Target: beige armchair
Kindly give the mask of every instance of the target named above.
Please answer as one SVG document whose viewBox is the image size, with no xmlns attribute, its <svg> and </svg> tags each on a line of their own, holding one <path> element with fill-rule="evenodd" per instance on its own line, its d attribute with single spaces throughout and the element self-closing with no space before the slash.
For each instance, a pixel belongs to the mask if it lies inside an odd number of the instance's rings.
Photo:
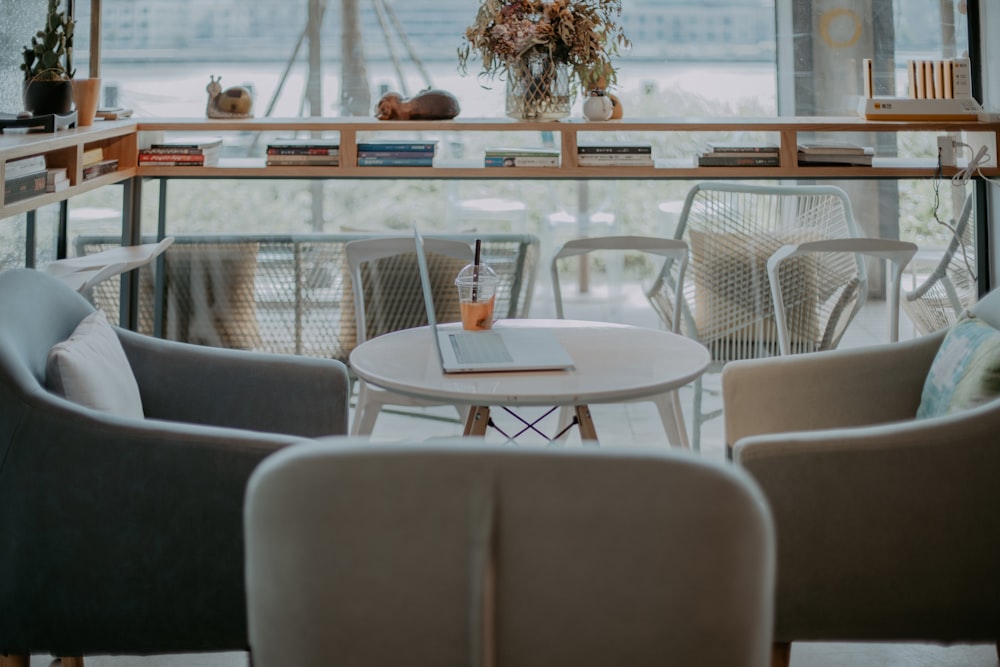
<svg viewBox="0 0 1000 667">
<path fill-rule="evenodd" d="M 773 532 L 765 503 L 745 472 L 705 461 L 687 452 L 623 448 L 514 448 L 455 439 L 382 445 L 362 440 L 331 439 L 291 448 L 270 458 L 256 471 L 246 499 L 248 623 L 253 664 L 259 667 L 313 665 L 502 665 L 506 667 L 698 665 L 704 667 L 763 667 L 768 662 L 772 620 Z"/>
<path fill-rule="evenodd" d="M 775 610 L 775 665 L 787 664 L 793 640 L 862 641 L 996 642 L 1000 637 L 1000 576 L 996 565 L 1000 547 L 1000 483 L 1000 399 L 945 416 L 915 419 L 924 382 L 945 332 L 902 343 L 728 364 L 722 374 L 727 446 L 737 462 L 759 482 L 772 508 L 777 531 L 778 571 Z M 1000 292 L 982 300 L 973 312 L 991 327 L 1000 328 Z"/>
</svg>

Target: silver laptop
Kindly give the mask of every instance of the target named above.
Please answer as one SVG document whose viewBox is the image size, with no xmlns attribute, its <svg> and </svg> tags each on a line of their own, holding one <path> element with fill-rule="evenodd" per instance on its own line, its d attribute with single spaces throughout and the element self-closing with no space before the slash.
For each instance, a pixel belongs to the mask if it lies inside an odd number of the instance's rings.
<svg viewBox="0 0 1000 667">
<path fill-rule="evenodd" d="M 414 232 L 419 271 L 426 312 L 443 371 L 447 373 L 567 369 L 573 367 L 573 360 L 556 338 L 552 331 L 545 329 L 493 329 L 486 331 L 468 331 L 461 329 L 439 328 L 436 320 L 428 266 L 422 237 L 415 226 Z"/>
</svg>

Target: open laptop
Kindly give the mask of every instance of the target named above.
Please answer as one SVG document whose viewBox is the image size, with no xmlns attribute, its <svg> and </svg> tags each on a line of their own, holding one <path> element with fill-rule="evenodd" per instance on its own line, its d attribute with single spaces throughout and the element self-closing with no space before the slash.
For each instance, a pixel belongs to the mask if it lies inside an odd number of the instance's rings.
<svg viewBox="0 0 1000 667">
<path fill-rule="evenodd" d="M 552 331 L 545 329 L 493 329 L 486 331 L 468 331 L 463 329 L 439 328 L 436 320 L 428 265 L 422 236 L 416 226 L 414 230 L 416 250 L 421 284 L 427 317 L 443 371 L 447 373 L 568 369 L 573 367 L 573 360 L 556 338 Z"/>
</svg>

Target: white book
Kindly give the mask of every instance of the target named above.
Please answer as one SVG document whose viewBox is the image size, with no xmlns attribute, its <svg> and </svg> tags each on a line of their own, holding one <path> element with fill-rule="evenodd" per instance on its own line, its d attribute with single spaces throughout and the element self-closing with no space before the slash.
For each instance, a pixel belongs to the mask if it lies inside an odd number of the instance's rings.
<svg viewBox="0 0 1000 667">
<path fill-rule="evenodd" d="M 650 155 L 615 155 L 593 156 L 583 156 L 577 155 L 577 164 L 580 166 L 654 166 L 654 161 Z"/>
<path fill-rule="evenodd" d="M 41 172 L 46 170 L 45 158 L 44 154 L 35 156 L 8 161 L 5 168 L 4 175 L 4 180 L 9 180 L 30 174 Z"/>
<path fill-rule="evenodd" d="M 64 168 L 53 168 L 47 170 L 47 182 L 49 184 L 68 180 L 67 170 Z"/>
</svg>

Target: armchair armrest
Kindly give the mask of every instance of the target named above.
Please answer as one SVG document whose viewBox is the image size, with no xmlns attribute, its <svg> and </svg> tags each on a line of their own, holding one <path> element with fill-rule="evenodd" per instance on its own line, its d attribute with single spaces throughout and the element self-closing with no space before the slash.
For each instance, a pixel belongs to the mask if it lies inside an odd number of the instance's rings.
<svg viewBox="0 0 1000 667">
<path fill-rule="evenodd" d="M 33 526 L 19 533 L 18 539 L 0 541 L 0 562 L 10 569 L 3 576 L 5 602 L 0 607 L 0 625 L 14 632 L 16 624 L 8 623 L 7 609 L 19 608 L 20 617 L 33 619 L 39 628 L 50 628 L 45 649 L 75 655 L 113 651 L 138 654 L 246 649 L 247 645 L 243 572 L 242 504 L 249 475 L 262 459 L 282 447 L 302 440 L 296 437 L 150 420 L 131 420 L 98 413 L 57 398 L 41 396 L 41 404 L 26 412 L 0 475 L 0 526 Z"/>
<path fill-rule="evenodd" d="M 150 418 L 288 434 L 310 437 L 345 434 L 347 430 L 349 390 L 348 373 L 343 363 L 334 360 L 220 349 L 162 340 L 119 329 L 118 333 L 138 383 L 146 417 Z"/>
<path fill-rule="evenodd" d="M 906 265 L 917 251 L 917 246 L 913 243 L 886 239 L 868 238 L 850 238 L 806 242 L 782 246 L 768 259 L 767 268 L 774 308 L 781 354 L 787 355 L 791 351 L 781 286 L 778 277 L 778 272 L 782 262 L 797 256 L 814 253 L 841 253 L 848 252 L 867 255 L 890 261 L 893 267 L 890 288 L 890 306 L 889 341 L 895 343 L 898 339 L 898 322 L 901 276 Z"/>
<path fill-rule="evenodd" d="M 1000 516 L 993 510 L 1000 502 L 996 471 L 1000 468 L 1000 452 L 995 438 L 1000 424 L 1000 403 L 996 402 L 944 417 L 865 427 L 754 436 L 737 441 L 733 457 L 758 481 L 772 510 L 777 528 L 779 569 L 776 599 L 775 640 L 889 640 L 994 641 L 1000 610 L 1000 578 L 995 577 L 995 555 L 1000 549 Z"/>
<path fill-rule="evenodd" d="M 723 367 L 722 380 L 726 442 L 730 447 L 742 438 L 758 434 L 867 425 L 912 418 L 916 414 L 925 377 L 945 333 L 941 333 L 900 343 L 755 360 L 734 361 Z"/>
</svg>

